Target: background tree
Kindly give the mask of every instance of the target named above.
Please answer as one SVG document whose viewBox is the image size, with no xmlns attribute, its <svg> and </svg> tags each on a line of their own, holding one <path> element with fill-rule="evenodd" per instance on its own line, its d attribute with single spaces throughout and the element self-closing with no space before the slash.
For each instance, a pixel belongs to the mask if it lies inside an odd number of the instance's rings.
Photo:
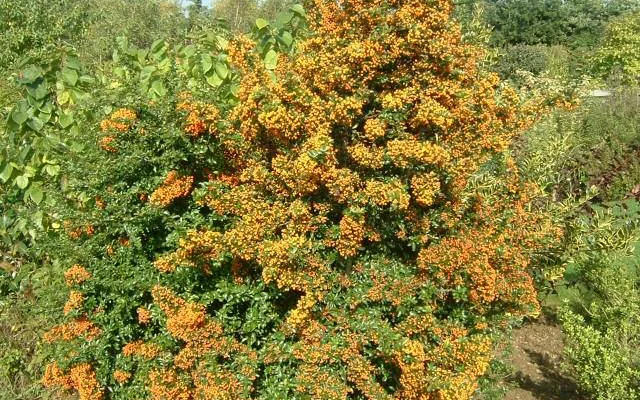
<svg viewBox="0 0 640 400">
<path fill-rule="evenodd" d="M 592 47 L 596 45 L 602 34 L 608 21 L 617 16 L 636 9 L 640 6 L 639 0 L 616 0 L 610 1 L 590 0 L 488 0 L 488 21 L 494 28 L 494 44 L 501 45 L 527 44 L 532 45 L 537 44 L 554 45 L 561 44 L 572 48 L 583 47 Z"/>
<path fill-rule="evenodd" d="M 640 81 L 640 12 L 635 12 L 621 17 L 611 22 L 607 27 L 601 47 L 598 50 L 594 58 L 596 73 L 603 77 L 607 77 L 613 74 L 619 74 L 621 79 L 627 83 L 637 85 Z"/>
</svg>

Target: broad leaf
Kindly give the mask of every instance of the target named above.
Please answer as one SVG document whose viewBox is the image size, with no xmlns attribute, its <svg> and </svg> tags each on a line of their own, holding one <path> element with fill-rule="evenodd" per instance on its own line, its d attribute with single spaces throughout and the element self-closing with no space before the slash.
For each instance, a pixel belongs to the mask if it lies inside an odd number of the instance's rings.
<svg viewBox="0 0 640 400">
<path fill-rule="evenodd" d="M 75 86 L 77 82 L 79 77 L 77 72 L 72 69 L 66 68 L 62 70 L 62 74 L 63 80 L 67 85 L 71 86 Z"/>
<path fill-rule="evenodd" d="M 262 18 L 258 18 L 255 23 L 257 28 L 260 29 L 262 29 L 269 25 L 269 22 L 266 20 Z"/>
<path fill-rule="evenodd" d="M 265 67 L 270 70 L 272 70 L 276 68 L 277 64 L 278 56 L 277 52 L 272 49 L 267 52 L 264 62 L 265 62 Z"/>
<path fill-rule="evenodd" d="M 19 175 L 15 180 L 16 185 L 21 189 L 25 189 L 28 185 L 29 183 L 29 179 L 28 177 L 24 175 Z"/>
</svg>

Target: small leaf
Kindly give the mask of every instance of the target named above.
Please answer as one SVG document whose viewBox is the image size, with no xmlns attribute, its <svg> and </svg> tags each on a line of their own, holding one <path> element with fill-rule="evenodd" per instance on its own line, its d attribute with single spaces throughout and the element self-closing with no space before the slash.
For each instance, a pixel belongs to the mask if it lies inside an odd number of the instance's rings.
<svg viewBox="0 0 640 400">
<path fill-rule="evenodd" d="M 40 112 L 43 113 L 48 113 L 48 114 L 52 113 L 53 109 L 54 108 L 52 103 L 50 102 L 45 102 L 39 109 Z"/>
<path fill-rule="evenodd" d="M 3 170 L 0 174 L 0 179 L 5 183 L 9 180 L 13 172 L 14 168 L 11 164 L 7 164 Z"/>
<path fill-rule="evenodd" d="M 84 144 L 80 142 L 73 142 L 70 147 L 71 151 L 75 153 L 79 153 L 84 150 Z"/>
<path fill-rule="evenodd" d="M 217 36 L 216 38 L 218 47 L 222 50 L 226 50 L 228 46 L 228 40 L 221 36 Z"/>
<path fill-rule="evenodd" d="M 218 63 L 215 64 L 215 70 L 218 75 L 221 79 L 225 79 L 228 75 L 229 70 L 226 64 L 218 62 Z"/>
<path fill-rule="evenodd" d="M 229 89 L 231 94 L 234 96 L 237 96 L 239 91 L 239 85 L 235 84 L 233 85 L 231 85 Z"/>
<path fill-rule="evenodd" d="M 272 49 L 267 52 L 264 62 L 265 62 L 265 67 L 270 70 L 276 69 L 278 56 L 277 52 Z"/>
<path fill-rule="evenodd" d="M 39 185 L 32 185 L 30 189 L 29 190 L 29 196 L 34 203 L 39 204 L 40 204 L 43 199 L 44 195 L 43 191 L 42 190 Z"/>
<path fill-rule="evenodd" d="M 280 41 L 288 47 L 289 47 L 292 45 L 293 41 L 293 37 L 289 31 L 283 31 L 279 36 Z"/>
<path fill-rule="evenodd" d="M 75 86 L 77 82 L 79 77 L 77 72 L 75 70 L 68 68 L 64 68 L 62 71 L 62 76 L 63 80 L 67 85 L 71 86 Z"/>
<path fill-rule="evenodd" d="M 24 84 L 29 84 L 35 82 L 38 78 L 42 77 L 42 71 L 39 67 L 31 66 L 26 69 L 20 73 L 20 78 L 19 76 L 18 82 Z"/>
<path fill-rule="evenodd" d="M 213 66 L 213 60 L 211 56 L 207 54 L 203 54 L 202 57 L 201 61 L 203 73 L 207 74 L 208 70 L 209 72 Z"/>
<path fill-rule="evenodd" d="M 297 14 L 302 17 L 304 17 L 306 16 L 306 12 L 304 8 L 301 4 L 295 4 L 290 7 L 289 10 Z"/>
<path fill-rule="evenodd" d="M 55 176 L 59 174 L 60 168 L 60 166 L 59 165 L 51 164 L 50 165 L 46 165 L 45 168 L 44 167 L 46 173 L 51 176 Z"/>
<path fill-rule="evenodd" d="M 82 69 L 82 66 L 78 58 L 78 57 L 72 55 L 68 57 L 66 61 L 66 65 L 67 67 L 78 71 Z"/>
<path fill-rule="evenodd" d="M 27 125 L 33 130 L 37 132 L 40 132 L 44 126 L 44 124 L 40 119 L 36 118 L 31 118 L 27 121 Z"/>
<path fill-rule="evenodd" d="M 165 95 L 166 94 L 166 90 L 162 81 L 158 80 L 157 80 L 152 83 L 151 88 L 156 95 L 161 97 Z"/>
<path fill-rule="evenodd" d="M 152 52 L 152 53 L 156 54 L 160 53 L 164 46 L 164 42 L 162 39 L 158 39 L 153 42 L 150 48 Z"/>
<path fill-rule="evenodd" d="M 63 105 L 67 104 L 70 100 L 70 95 L 69 91 L 65 90 L 65 91 L 60 92 L 57 97 L 57 100 L 58 104 Z"/>
<path fill-rule="evenodd" d="M 140 78 L 142 82 L 147 81 L 151 78 L 152 74 L 158 69 L 154 66 L 146 66 L 141 70 L 140 74 Z"/>
<path fill-rule="evenodd" d="M 62 128 L 66 128 L 73 124 L 74 122 L 73 114 L 72 113 L 66 114 L 68 113 L 61 112 L 59 115 L 58 121 Z"/>
<path fill-rule="evenodd" d="M 47 85 L 45 82 L 47 81 L 40 83 L 32 92 L 33 97 L 37 100 L 41 100 L 43 99 L 49 94 Z"/>
<path fill-rule="evenodd" d="M 28 186 L 29 182 L 29 178 L 24 175 L 20 175 L 22 176 L 18 176 L 15 181 L 16 185 L 21 189 L 25 189 Z"/>
<path fill-rule="evenodd" d="M 18 110 L 14 110 L 11 115 L 12 120 L 19 125 L 23 124 L 27 119 L 28 117 L 27 113 Z"/>
<path fill-rule="evenodd" d="M 81 77 L 80 75 L 79 81 L 83 83 L 87 83 L 90 84 L 95 83 L 95 79 L 93 77 L 86 75 L 82 75 Z"/>
<path fill-rule="evenodd" d="M 148 54 L 148 50 L 144 49 L 139 49 L 136 54 L 137 56 L 138 62 L 142 64 L 146 59 Z"/>
<path fill-rule="evenodd" d="M 282 26 L 283 26 L 289 23 L 292 19 L 294 15 L 293 13 L 289 12 L 283 12 L 277 16 L 276 23 L 277 25 Z"/>
<path fill-rule="evenodd" d="M 185 46 L 182 50 L 182 53 L 188 58 L 192 57 L 196 53 L 196 49 L 194 45 L 187 45 L 189 46 Z"/>
<path fill-rule="evenodd" d="M 266 20 L 262 18 L 258 18 L 255 23 L 257 28 L 260 29 L 262 29 L 269 25 L 269 22 Z"/>
<path fill-rule="evenodd" d="M 214 87 L 218 87 L 222 84 L 223 80 L 216 74 L 212 74 L 206 77 L 206 79 L 208 84 Z"/>
</svg>

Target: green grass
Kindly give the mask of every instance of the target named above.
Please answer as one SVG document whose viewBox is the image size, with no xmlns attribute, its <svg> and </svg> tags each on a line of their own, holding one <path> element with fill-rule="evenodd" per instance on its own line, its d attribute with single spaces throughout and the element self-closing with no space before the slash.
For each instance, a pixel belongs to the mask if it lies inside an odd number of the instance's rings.
<svg viewBox="0 0 640 400">
<path fill-rule="evenodd" d="M 66 299 L 61 269 L 54 265 L 39 265 L 25 264 L 14 274 L 12 270 L 0 272 L 0 280 L 4 289 L 12 289 L 10 293 L 4 293 L 0 300 L 0 362 L 0 399 L 14 400 L 57 399 L 65 398 L 62 394 L 46 391 L 39 383 L 45 364 L 47 354 L 41 342 L 41 336 L 46 329 L 55 323 L 59 313 L 53 311 L 59 309 Z"/>
</svg>

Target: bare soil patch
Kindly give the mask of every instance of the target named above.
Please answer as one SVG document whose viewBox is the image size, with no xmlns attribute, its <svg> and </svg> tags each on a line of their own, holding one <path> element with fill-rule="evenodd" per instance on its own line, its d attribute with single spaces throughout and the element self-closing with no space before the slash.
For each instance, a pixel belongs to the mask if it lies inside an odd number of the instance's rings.
<svg viewBox="0 0 640 400">
<path fill-rule="evenodd" d="M 561 328 L 553 318 L 544 315 L 539 320 L 530 322 L 513 332 L 512 352 L 509 360 L 515 372 L 508 380 L 513 388 L 506 393 L 504 400 L 587 400 L 587 398 L 580 394 L 576 385 L 561 369 L 563 344 L 563 336 Z"/>
</svg>

